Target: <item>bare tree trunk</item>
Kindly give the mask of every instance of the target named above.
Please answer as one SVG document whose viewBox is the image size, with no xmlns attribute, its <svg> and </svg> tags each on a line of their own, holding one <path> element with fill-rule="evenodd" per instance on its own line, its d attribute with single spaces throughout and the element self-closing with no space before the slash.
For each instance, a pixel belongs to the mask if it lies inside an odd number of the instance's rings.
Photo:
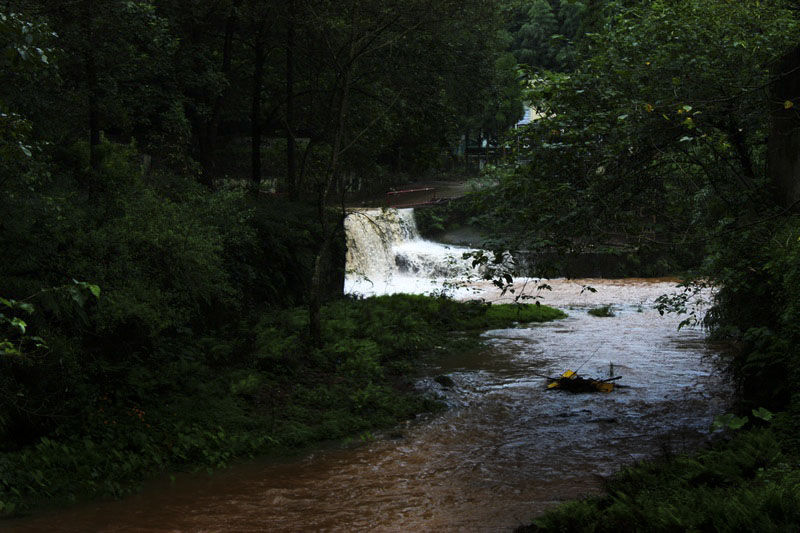
<svg viewBox="0 0 800 533">
<path fill-rule="evenodd" d="M 286 130 L 287 152 L 287 191 L 291 200 L 295 201 L 299 200 L 299 190 L 296 178 L 296 142 L 294 130 L 295 126 L 294 115 L 294 60 L 295 38 L 295 25 L 296 9 L 295 0 L 288 0 L 287 40 L 286 45 Z"/>
<path fill-rule="evenodd" d="M 323 243 L 319 251 L 314 260 L 314 267 L 312 277 L 309 304 L 309 331 L 313 346 L 318 347 L 322 347 L 321 318 L 322 292 L 322 278 L 324 274 L 324 262 L 329 252 L 331 239 L 326 235 L 323 236 Z"/>
<path fill-rule="evenodd" d="M 466 129 L 464 135 L 464 169 L 465 171 L 469 170 L 469 159 L 468 155 L 469 139 L 469 129 Z"/>
<path fill-rule="evenodd" d="M 210 119 L 204 124 L 200 133 L 200 162 L 203 169 L 203 182 L 209 187 L 213 187 L 214 172 L 213 163 L 216 150 L 223 104 L 228 94 L 227 86 L 217 97 L 214 102 Z M 226 81 L 230 81 L 233 46 L 233 39 L 238 21 L 238 15 L 242 0 L 234 0 L 226 20 L 221 71 Z"/>
<path fill-rule="evenodd" d="M 256 188 L 260 185 L 262 177 L 261 151 L 262 139 L 262 123 L 261 119 L 263 76 L 265 57 L 264 45 L 260 30 L 255 45 L 251 117 L 251 180 Z"/>
<path fill-rule="evenodd" d="M 325 204 L 339 173 L 339 162 L 347 126 L 347 118 L 354 52 L 354 46 L 351 39 L 350 53 L 341 78 L 337 104 L 338 112 L 334 140 L 323 189 L 318 196 L 318 215 L 321 227 L 323 242 L 319 251 L 315 258 L 315 267 L 310 290 L 309 309 L 309 320 L 310 336 L 314 346 L 321 347 L 322 343 L 321 326 L 321 313 L 323 262 L 327 259 L 338 228 L 329 229 L 325 213 Z M 341 225 L 340 221 L 337 226 Z"/>
<path fill-rule="evenodd" d="M 777 68 L 778 78 L 772 87 L 771 96 L 770 130 L 768 144 L 768 171 L 772 178 L 774 186 L 774 195 L 776 203 L 785 208 L 793 208 L 800 212 L 800 148 L 800 119 L 797 114 L 800 104 L 797 97 L 800 93 L 800 47 L 797 47 L 782 58 Z M 792 102 L 793 106 L 787 106 L 784 102 Z"/>
<path fill-rule="evenodd" d="M 97 73 L 94 53 L 90 51 L 87 60 L 88 107 L 90 165 L 92 169 L 96 170 L 99 168 L 100 160 L 98 150 L 101 141 L 100 134 L 100 117 Z"/>
<path fill-rule="evenodd" d="M 93 170 L 98 170 L 100 162 L 98 148 L 100 144 L 100 120 L 98 76 L 95 49 L 94 10 L 94 0 L 87 0 L 84 5 L 84 19 L 87 42 L 86 56 L 85 58 L 86 64 L 89 138 L 89 145 L 90 165 Z"/>
</svg>

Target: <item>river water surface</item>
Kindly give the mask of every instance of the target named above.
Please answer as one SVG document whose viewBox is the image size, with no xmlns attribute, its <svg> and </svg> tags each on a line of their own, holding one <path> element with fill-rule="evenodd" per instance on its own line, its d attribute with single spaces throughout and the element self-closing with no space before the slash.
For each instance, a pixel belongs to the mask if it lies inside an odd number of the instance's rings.
<svg viewBox="0 0 800 533">
<path fill-rule="evenodd" d="M 429 362 L 417 384 L 422 390 L 440 397 L 450 406 L 444 413 L 415 420 L 388 434 L 357 445 L 329 447 L 292 460 L 251 462 L 211 475 L 179 476 L 177 480 L 151 483 L 142 494 L 122 501 L 95 503 L 8 524 L 14 531 L 201 532 L 322 531 L 506 531 L 526 522 L 543 510 L 562 501 L 598 491 L 604 477 L 639 459 L 697 448 L 706 440 L 713 415 L 725 412 L 730 390 L 714 366 L 715 354 L 699 329 L 677 329 L 680 317 L 660 316 L 652 304 L 659 295 L 675 290 L 675 280 L 623 280 L 550 280 L 551 291 L 539 291 L 543 303 L 564 309 L 570 316 L 556 322 L 485 332 L 486 348 Z M 581 375 L 594 376 L 622 375 L 619 388 L 610 393 L 580 394 L 546 390 L 546 380 L 537 375 L 553 375 L 582 366 Z M 615 317 L 597 318 L 586 311 L 601 304 L 614 304 Z M 449 376 L 455 384 L 446 389 L 432 379 L 441 373 Z M 499 297 L 483 284 L 472 284 L 487 300 Z"/>
</svg>

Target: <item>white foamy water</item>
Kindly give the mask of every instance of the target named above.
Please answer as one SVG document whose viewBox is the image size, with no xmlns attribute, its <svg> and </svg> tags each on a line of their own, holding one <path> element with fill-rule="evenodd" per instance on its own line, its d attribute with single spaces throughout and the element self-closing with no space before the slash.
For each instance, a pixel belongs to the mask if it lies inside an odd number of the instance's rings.
<svg viewBox="0 0 800 533">
<path fill-rule="evenodd" d="M 398 293 L 430 294 L 443 292 L 454 297 L 464 297 L 476 293 L 473 283 L 482 279 L 485 268 L 473 268 L 471 258 L 464 259 L 464 254 L 475 251 L 468 248 L 437 243 L 421 238 L 414 219 L 413 209 L 370 209 L 352 211 L 345 220 L 347 239 L 347 273 L 345 283 L 345 293 L 367 296 Z"/>
</svg>

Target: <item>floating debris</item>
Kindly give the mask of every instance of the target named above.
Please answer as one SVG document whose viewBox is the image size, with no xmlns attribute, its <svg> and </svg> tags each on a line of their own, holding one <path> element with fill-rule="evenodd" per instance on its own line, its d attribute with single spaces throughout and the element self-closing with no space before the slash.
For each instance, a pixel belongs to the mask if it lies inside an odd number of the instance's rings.
<svg viewBox="0 0 800 533">
<path fill-rule="evenodd" d="M 550 382 L 547 386 L 548 389 L 560 389 L 575 393 L 596 392 L 610 392 L 614 390 L 615 386 L 614 382 L 623 376 L 618 376 L 605 379 L 598 379 L 584 378 L 580 376 L 575 372 L 571 370 L 566 370 L 559 378 L 553 378 L 545 376 Z"/>
</svg>

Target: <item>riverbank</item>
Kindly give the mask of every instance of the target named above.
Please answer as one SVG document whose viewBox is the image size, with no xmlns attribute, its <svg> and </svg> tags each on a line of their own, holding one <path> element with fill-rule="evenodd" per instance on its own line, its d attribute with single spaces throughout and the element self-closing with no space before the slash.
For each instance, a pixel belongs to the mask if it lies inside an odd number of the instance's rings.
<svg viewBox="0 0 800 533">
<path fill-rule="evenodd" d="M 449 406 L 445 411 L 398 424 L 388 431 L 365 431 L 355 434 L 357 445 L 315 447 L 298 456 L 242 462 L 216 474 L 178 475 L 176 482 L 150 483 L 142 495 L 113 502 L 97 502 L 14 522 L 15 530 L 36 532 L 53 529 L 53 525 L 68 524 L 68 531 L 96 531 L 133 528 L 155 531 L 239 530 L 444 531 L 509 531 L 560 502 L 602 490 L 600 479 L 641 458 L 657 456 L 668 442 L 673 453 L 698 449 L 706 441 L 712 416 L 725 411 L 730 391 L 713 365 L 717 353 L 701 331 L 686 327 L 678 332 L 676 316 L 661 316 L 651 305 L 656 297 L 673 289 L 676 283 L 659 280 L 551 280 L 542 302 L 567 310 L 569 317 L 560 320 L 480 333 L 480 345 L 457 333 L 455 350 L 423 353 L 418 361 L 422 371 L 412 377 L 416 385 Z M 585 362 L 580 371 L 585 376 L 606 376 L 612 363 L 624 386 L 609 394 L 573 394 L 547 390 L 544 375 L 552 375 Z M 613 304 L 615 316 L 597 317 L 587 312 L 601 304 Z M 422 318 L 449 317 L 449 307 Z M 407 314 L 402 306 L 391 308 L 392 316 Z M 453 381 L 447 386 L 433 379 L 440 375 Z M 399 317 L 388 325 L 403 323 Z"/>
<path fill-rule="evenodd" d="M 185 338 L 182 354 L 168 375 L 147 377 L 162 393 L 142 396 L 136 403 L 116 397 L 114 390 L 102 390 L 82 418 L 24 449 L 0 454 L 0 513 L 8 517 L 46 507 L 97 498 L 118 497 L 137 491 L 142 481 L 163 472 L 222 468 L 236 457 L 293 453 L 316 442 L 369 436 L 376 428 L 389 427 L 418 413 L 438 409 L 438 402 L 414 389 L 412 376 L 425 357 L 467 350 L 480 344 L 481 330 L 563 318 L 563 312 L 544 306 L 496 306 L 420 296 L 398 295 L 368 299 L 343 299 L 324 306 L 324 348 L 314 349 L 306 342 L 307 312 L 304 308 L 273 311 L 231 333 L 230 344 L 211 346 Z"/>
<path fill-rule="evenodd" d="M 738 532 L 745 531 L 776 532 L 797 531 L 800 526 L 800 472 L 797 455 L 790 450 L 781 431 L 762 425 L 737 433 L 707 449 L 691 455 L 664 455 L 657 460 L 644 462 L 625 469 L 606 480 L 604 494 L 565 504 L 540 516 L 529 525 L 517 528 L 515 533 L 554 532 L 585 532 L 608 533 L 622 531 L 644 531 L 653 532 L 698 531 Z M 784 414 L 782 423 L 789 421 Z"/>
</svg>

